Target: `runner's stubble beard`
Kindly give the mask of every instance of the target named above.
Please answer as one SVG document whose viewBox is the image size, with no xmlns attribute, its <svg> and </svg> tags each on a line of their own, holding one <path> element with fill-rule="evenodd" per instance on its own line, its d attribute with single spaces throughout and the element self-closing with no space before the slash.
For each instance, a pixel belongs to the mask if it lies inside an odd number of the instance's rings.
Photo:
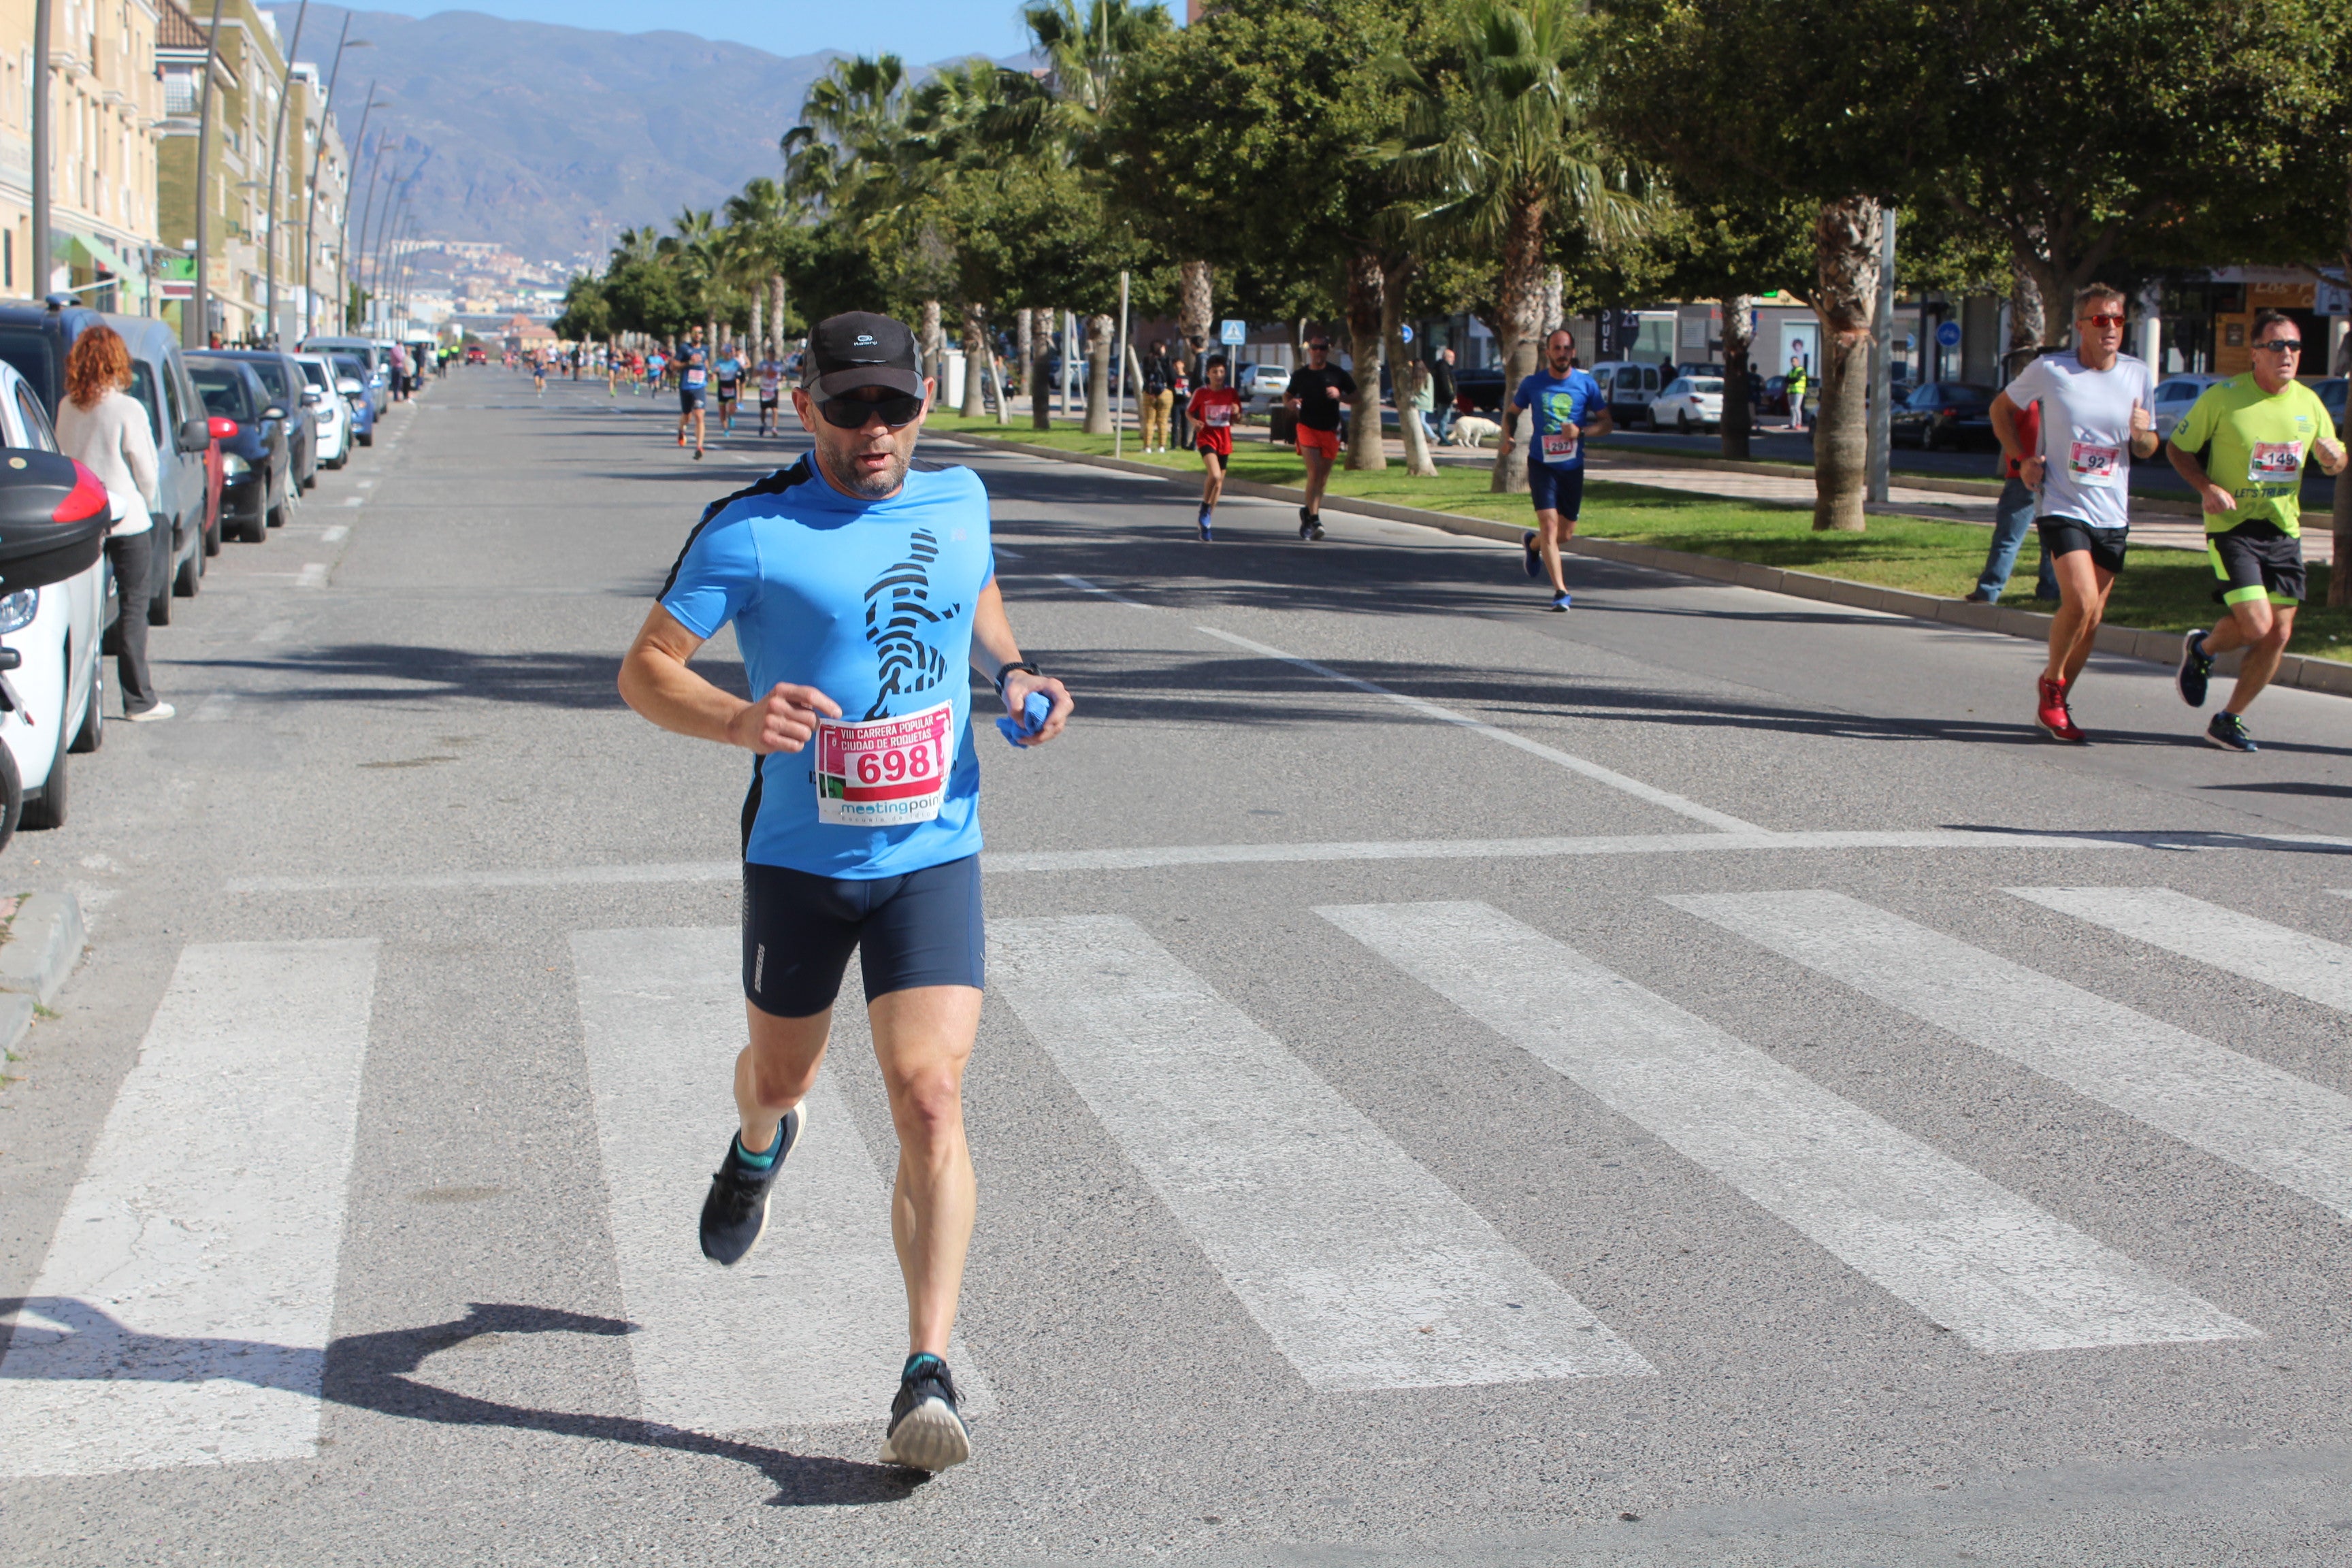
<svg viewBox="0 0 2352 1568">
<path fill-rule="evenodd" d="M 837 431 L 830 426 L 820 432 L 814 444 L 815 454 L 828 479 L 845 493 L 871 500 L 887 499 L 901 488 L 910 460 L 920 420 L 898 431 L 886 431 L 871 438 L 864 432 Z M 887 452 L 889 459 L 879 468 L 861 471 L 855 461 L 860 455 Z"/>
</svg>

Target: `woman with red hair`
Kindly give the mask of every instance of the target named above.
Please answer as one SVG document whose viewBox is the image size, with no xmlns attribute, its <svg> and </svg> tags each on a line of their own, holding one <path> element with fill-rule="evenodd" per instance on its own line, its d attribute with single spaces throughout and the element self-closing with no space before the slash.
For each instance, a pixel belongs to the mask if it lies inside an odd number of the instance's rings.
<svg viewBox="0 0 2352 1568">
<path fill-rule="evenodd" d="M 146 642 L 152 532 L 149 497 L 158 490 L 158 457 L 145 408 L 124 390 L 132 384 L 131 360 L 122 337 L 107 326 L 86 329 L 75 341 L 66 366 L 66 395 L 58 412 L 57 431 L 61 449 L 90 469 L 110 493 L 114 521 L 104 548 L 114 573 L 121 609 L 117 628 L 118 679 L 126 719 L 135 722 L 170 719 L 175 710 L 157 698 L 147 668 Z"/>
</svg>

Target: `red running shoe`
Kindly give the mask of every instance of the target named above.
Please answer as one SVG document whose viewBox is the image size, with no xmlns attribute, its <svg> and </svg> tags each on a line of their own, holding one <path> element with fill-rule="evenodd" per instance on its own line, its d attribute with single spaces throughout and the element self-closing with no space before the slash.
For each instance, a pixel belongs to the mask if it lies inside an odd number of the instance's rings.
<svg viewBox="0 0 2352 1568">
<path fill-rule="evenodd" d="M 2039 698 L 2036 717 L 2037 723 L 2057 740 L 2072 743 L 2081 743 L 2087 740 L 2087 734 L 2073 721 L 2063 682 L 2045 676 L 2039 679 Z"/>
</svg>

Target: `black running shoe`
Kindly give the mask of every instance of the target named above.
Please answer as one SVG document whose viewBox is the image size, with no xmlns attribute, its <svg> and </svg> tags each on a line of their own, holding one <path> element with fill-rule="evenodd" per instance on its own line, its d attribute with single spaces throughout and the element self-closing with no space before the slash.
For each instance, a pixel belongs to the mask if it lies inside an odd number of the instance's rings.
<svg viewBox="0 0 2352 1568">
<path fill-rule="evenodd" d="M 1534 531 L 1527 531 L 1523 536 L 1523 563 L 1526 573 L 1530 580 L 1540 580 L 1543 573 L 1543 564 L 1538 550 L 1538 534 Z"/>
<path fill-rule="evenodd" d="M 719 1170 L 715 1172 L 700 1215 L 699 1237 L 702 1254 L 723 1266 L 732 1266 L 753 1251 L 764 1232 L 773 1184 L 804 1125 L 804 1109 L 796 1106 L 782 1118 L 775 1159 L 762 1171 L 742 1162 L 739 1139 L 731 1136 Z"/>
<path fill-rule="evenodd" d="M 1320 542 L 1326 538 L 1324 528 L 1319 521 L 1319 513 L 1310 515 L 1307 537 L 1312 542 Z"/>
<path fill-rule="evenodd" d="M 958 1410 L 958 1398 L 948 1366 L 936 1355 L 922 1353 L 911 1356 L 906 1363 L 879 1461 L 935 1473 L 967 1460 L 971 1452 L 970 1434 Z"/>
<path fill-rule="evenodd" d="M 2247 731 L 2240 716 L 2224 710 L 2213 717 L 2205 734 L 2206 742 L 2216 747 L 2243 753 L 2257 752 L 2259 748 Z"/>
<path fill-rule="evenodd" d="M 2201 709 L 2207 701 L 2212 658 L 2203 651 L 2204 631 L 2192 631 L 2184 637 L 2182 655 L 2176 676 L 2177 688 L 2183 700 L 2193 709 Z"/>
<path fill-rule="evenodd" d="M 1314 525 L 1312 514 L 1302 505 L 1298 510 L 1299 522 L 1299 538 L 1303 541 L 1307 539 Z"/>
</svg>

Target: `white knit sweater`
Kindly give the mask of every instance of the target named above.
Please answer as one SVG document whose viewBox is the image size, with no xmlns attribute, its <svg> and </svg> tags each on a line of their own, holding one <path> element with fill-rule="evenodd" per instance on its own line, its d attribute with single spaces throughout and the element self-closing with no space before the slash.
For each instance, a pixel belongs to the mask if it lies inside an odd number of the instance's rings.
<svg viewBox="0 0 2352 1568">
<path fill-rule="evenodd" d="M 83 409 L 68 396 L 62 400 L 55 426 L 63 452 L 89 467 L 109 492 L 116 520 L 109 534 L 118 537 L 143 532 L 152 525 L 148 499 L 157 493 L 158 457 L 145 408 L 136 400 L 120 389 L 109 391 L 92 409 Z"/>
</svg>

